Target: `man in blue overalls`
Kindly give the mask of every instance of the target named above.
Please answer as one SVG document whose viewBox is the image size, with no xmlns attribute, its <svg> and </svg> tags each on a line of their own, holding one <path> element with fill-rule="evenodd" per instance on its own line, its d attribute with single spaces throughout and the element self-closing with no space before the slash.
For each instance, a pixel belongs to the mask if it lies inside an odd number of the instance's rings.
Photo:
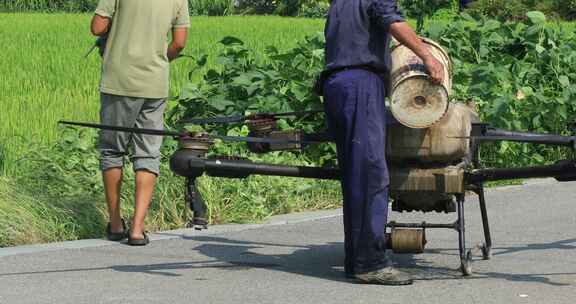
<svg viewBox="0 0 576 304">
<path fill-rule="evenodd" d="M 432 82 L 439 83 L 443 80 L 443 67 L 431 54 L 400 14 L 395 0 L 332 0 L 325 31 L 326 41 L 326 69 L 323 75 L 323 92 L 329 130 L 336 139 L 339 165 L 342 171 L 342 187 L 344 200 L 345 270 L 347 276 L 368 283 L 391 285 L 404 285 L 413 283 L 408 276 L 392 268 L 386 259 L 385 252 L 386 245 L 385 232 L 389 202 L 388 189 L 389 179 L 385 155 L 386 131 L 385 101 L 387 83 L 383 80 L 390 70 L 390 34 L 422 59 Z"/>
<path fill-rule="evenodd" d="M 470 7 L 474 1 L 475 0 L 460 0 L 460 9 L 463 10 Z"/>
</svg>

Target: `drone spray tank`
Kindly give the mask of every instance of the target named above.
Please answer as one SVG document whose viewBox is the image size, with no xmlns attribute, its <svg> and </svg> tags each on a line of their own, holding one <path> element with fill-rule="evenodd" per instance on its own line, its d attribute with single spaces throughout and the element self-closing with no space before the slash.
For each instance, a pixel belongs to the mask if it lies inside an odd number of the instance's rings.
<svg viewBox="0 0 576 304">
<path fill-rule="evenodd" d="M 389 192 L 393 199 L 393 211 L 455 212 L 454 194 L 464 192 L 464 160 L 470 153 L 469 140 L 461 139 L 470 135 L 471 122 L 477 120 L 477 114 L 466 105 L 448 103 L 452 85 L 451 75 L 452 64 L 448 55 L 437 43 L 425 38 L 421 39 L 430 52 L 443 65 L 444 75 L 442 84 L 434 84 L 430 82 L 423 61 L 408 48 L 395 42 L 391 52 L 392 64 L 389 80 L 389 109 L 395 121 L 388 124 L 386 156 L 389 163 L 390 181 Z M 425 229 L 430 228 L 430 224 L 398 224 L 393 222 L 388 225 L 391 229 L 390 236 L 392 250 L 398 253 L 422 253 L 426 244 Z M 457 228 L 457 222 L 446 227 Z"/>
<path fill-rule="evenodd" d="M 466 164 L 465 160 L 470 154 L 470 136 L 472 123 L 480 122 L 474 106 L 449 102 L 452 84 L 452 63 L 446 51 L 439 45 L 431 40 L 424 38 L 422 40 L 430 52 L 443 66 L 444 75 L 442 84 L 434 84 L 430 82 L 423 61 L 407 47 L 397 44 L 391 49 L 392 65 L 390 77 L 389 109 L 396 121 L 388 126 L 387 157 L 390 164 L 391 184 L 391 195 L 394 200 L 393 210 L 398 211 L 423 211 L 454 212 L 456 208 L 450 194 L 463 192 L 463 174 Z"/>
</svg>

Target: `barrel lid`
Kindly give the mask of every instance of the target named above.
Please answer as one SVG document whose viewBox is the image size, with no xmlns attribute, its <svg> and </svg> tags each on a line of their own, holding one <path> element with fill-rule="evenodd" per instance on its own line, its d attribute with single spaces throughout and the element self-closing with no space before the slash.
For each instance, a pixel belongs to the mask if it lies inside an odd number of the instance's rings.
<svg viewBox="0 0 576 304">
<path fill-rule="evenodd" d="M 431 83 L 427 76 L 423 75 L 421 76 L 413 76 L 405 79 L 398 83 L 392 91 L 390 103 L 390 109 L 394 117 L 402 124 L 411 128 L 426 128 L 430 127 L 440 120 L 447 113 L 449 104 L 448 99 L 448 93 L 443 85 L 435 85 Z"/>
</svg>

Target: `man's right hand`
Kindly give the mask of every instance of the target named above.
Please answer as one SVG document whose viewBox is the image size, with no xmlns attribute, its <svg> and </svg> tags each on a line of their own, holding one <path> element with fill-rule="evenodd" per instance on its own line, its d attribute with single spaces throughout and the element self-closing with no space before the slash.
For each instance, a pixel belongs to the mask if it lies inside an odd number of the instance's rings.
<svg viewBox="0 0 576 304">
<path fill-rule="evenodd" d="M 444 80 L 444 75 L 445 75 L 443 66 L 434 56 L 430 55 L 431 56 L 426 56 L 423 60 L 425 66 L 428 74 L 430 76 L 430 80 L 435 84 L 441 84 Z"/>
<path fill-rule="evenodd" d="M 444 68 L 440 62 L 433 56 L 422 41 L 413 30 L 407 22 L 397 22 L 390 25 L 390 33 L 402 44 L 414 52 L 417 56 L 421 58 L 425 66 L 431 81 L 436 84 L 441 84 L 444 79 Z"/>
</svg>

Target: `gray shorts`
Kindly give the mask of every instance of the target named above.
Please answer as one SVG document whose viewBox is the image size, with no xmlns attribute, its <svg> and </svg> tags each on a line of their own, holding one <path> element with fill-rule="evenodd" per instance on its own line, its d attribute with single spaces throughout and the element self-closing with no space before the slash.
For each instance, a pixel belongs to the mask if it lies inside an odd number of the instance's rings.
<svg viewBox="0 0 576 304">
<path fill-rule="evenodd" d="M 122 168 L 124 165 L 124 159 L 130 150 L 134 171 L 146 170 L 157 175 L 159 174 L 160 162 L 160 150 L 163 138 L 159 136 L 145 135 L 132 133 L 109 131 L 102 130 L 100 133 L 98 144 L 98 149 L 101 153 L 100 168 L 103 171 L 114 168 Z M 107 125 L 164 130 L 163 120 L 163 115 L 166 104 L 166 99 L 150 99 L 119 96 L 101 93 L 101 106 L 100 115 L 101 123 Z"/>
</svg>

